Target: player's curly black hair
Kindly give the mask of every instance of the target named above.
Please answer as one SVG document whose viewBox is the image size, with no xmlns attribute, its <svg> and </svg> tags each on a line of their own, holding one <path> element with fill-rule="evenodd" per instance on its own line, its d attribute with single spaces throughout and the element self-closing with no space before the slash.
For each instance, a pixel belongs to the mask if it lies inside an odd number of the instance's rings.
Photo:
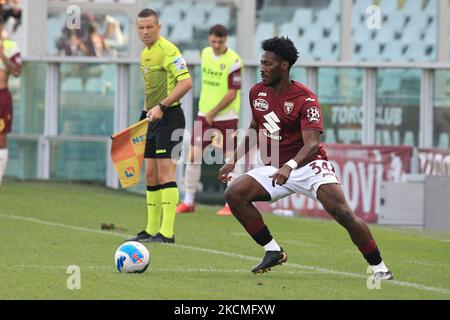
<svg viewBox="0 0 450 320">
<path fill-rule="evenodd" d="M 275 37 L 263 41 L 261 44 L 262 49 L 265 51 L 269 51 L 274 53 L 283 59 L 289 62 L 289 67 L 292 67 L 296 62 L 299 57 L 299 53 L 291 40 L 287 37 Z"/>
</svg>

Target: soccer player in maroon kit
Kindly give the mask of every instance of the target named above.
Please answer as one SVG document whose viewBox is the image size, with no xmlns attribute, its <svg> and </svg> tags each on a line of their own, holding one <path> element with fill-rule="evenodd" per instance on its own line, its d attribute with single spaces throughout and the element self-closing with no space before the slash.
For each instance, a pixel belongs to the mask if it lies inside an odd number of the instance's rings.
<svg viewBox="0 0 450 320">
<path fill-rule="evenodd" d="M 225 197 L 233 214 L 255 241 L 264 248 L 265 254 L 261 262 L 252 269 L 252 273 L 263 273 L 287 261 L 288 256 L 273 238 L 260 213 L 252 203 L 256 201 L 268 201 L 273 202 L 297 192 L 318 200 L 332 217 L 347 230 L 352 240 L 371 267 L 375 278 L 381 280 L 390 280 L 394 278 L 383 262 L 377 245 L 364 221 L 353 213 L 346 200 L 341 186 L 323 148 L 320 143 L 320 136 L 323 132 L 321 111 L 317 96 L 304 85 L 291 80 L 289 74 L 299 55 L 297 50 L 290 39 L 282 37 L 276 37 L 262 42 L 261 76 L 263 81 L 255 85 L 250 91 L 249 95 L 253 118 L 248 132 L 244 140 L 235 152 L 234 157 L 220 169 L 218 179 L 225 183 L 238 160 L 251 149 L 250 130 L 258 130 L 258 146 L 272 150 L 270 156 L 260 157 L 265 166 L 253 170 L 236 179 L 225 191 Z"/>
<path fill-rule="evenodd" d="M 8 147 L 8 141 L 7 137 L 12 128 L 13 114 L 12 96 L 8 88 L 8 80 L 10 76 L 19 77 L 21 73 L 21 54 L 16 42 L 2 37 L 5 21 L 0 14 L 0 188 L 1 186 L 3 177 L 5 173 L 9 154 Z"/>
</svg>

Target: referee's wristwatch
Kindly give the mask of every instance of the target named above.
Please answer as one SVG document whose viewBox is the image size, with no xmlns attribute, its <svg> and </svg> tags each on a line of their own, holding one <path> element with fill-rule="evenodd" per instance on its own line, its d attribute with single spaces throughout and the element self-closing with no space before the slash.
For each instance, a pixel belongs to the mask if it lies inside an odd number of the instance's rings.
<svg viewBox="0 0 450 320">
<path fill-rule="evenodd" d="M 158 103 L 158 105 L 163 113 L 165 113 L 168 108 L 168 106 L 161 103 Z"/>
</svg>

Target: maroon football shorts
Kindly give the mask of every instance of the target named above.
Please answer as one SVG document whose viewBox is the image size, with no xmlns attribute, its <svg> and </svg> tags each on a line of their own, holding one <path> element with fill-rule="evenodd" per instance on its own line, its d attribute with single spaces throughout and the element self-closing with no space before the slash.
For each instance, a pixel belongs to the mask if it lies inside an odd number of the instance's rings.
<svg viewBox="0 0 450 320">
<path fill-rule="evenodd" d="M 10 132 L 11 132 L 12 122 L 12 98 L 10 93 L 8 89 L 0 89 L 0 134 L 6 134 Z"/>
<path fill-rule="evenodd" d="M 238 121 L 238 119 L 219 121 L 214 121 L 211 126 L 206 122 L 205 117 L 198 116 L 197 121 L 194 125 L 191 141 L 191 145 L 196 146 L 201 146 L 203 150 L 206 147 L 211 144 L 214 148 L 223 148 L 224 151 L 229 152 L 233 152 L 236 147 L 237 139 L 236 133 Z M 199 123 L 200 121 L 201 125 L 201 130 L 197 130 L 200 128 Z"/>
</svg>

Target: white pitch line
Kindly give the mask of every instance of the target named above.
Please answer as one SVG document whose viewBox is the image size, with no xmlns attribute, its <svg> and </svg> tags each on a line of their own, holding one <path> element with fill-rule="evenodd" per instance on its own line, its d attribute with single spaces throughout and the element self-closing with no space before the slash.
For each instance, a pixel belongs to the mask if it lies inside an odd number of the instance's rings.
<svg viewBox="0 0 450 320">
<path fill-rule="evenodd" d="M 429 261 L 413 260 L 402 260 L 401 262 L 406 264 L 417 265 L 429 266 L 436 267 L 449 267 L 449 264 L 437 263 Z"/>
<path fill-rule="evenodd" d="M 430 236 L 422 235 L 423 238 L 429 239 L 442 242 L 450 242 L 450 239 L 445 239 L 437 238 Z"/>
<path fill-rule="evenodd" d="M 119 233 L 98 230 L 51 222 L 28 217 L 0 214 L 0 217 L 37 223 L 45 225 L 64 228 L 79 231 L 88 232 L 106 235 L 112 235 L 122 237 L 128 237 L 132 236 Z M 309 270 L 321 273 L 336 275 L 354 278 L 367 279 L 368 275 L 359 274 L 355 273 L 338 271 L 330 269 L 312 266 L 309 266 L 291 263 L 286 263 L 285 266 L 297 269 Z M 248 256 L 227 252 L 210 249 L 177 244 L 166 244 L 167 247 L 180 248 L 209 253 L 218 255 L 222 255 L 246 260 L 259 261 L 260 258 Z M 389 284 L 394 284 L 400 286 L 413 288 L 418 290 L 427 291 L 449 295 L 450 295 L 450 290 L 442 288 L 438 288 L 414 283 L 394 280 L 395 281 L 389 281 Z"/>
<path fill-rule="evenodd" d="M 153 267 L 148 271 L 155 272 L 170 272 L 193 273 L 243 273 L 248 274 L 250 270 L 246 269 L 226 269 L 204 268 L 157 268 Z M 61 269 L 66 270 L 69 266 L 57 265 L 31 265 L 22 264 L 18 265 L 15 265 L 14 268 L 37 269 L 46 270 Z M 106 266 L 85 266 L 81 265 L 80 268 L 82 270 L 86 269 L 91 270 L 107 270 L 114 271 L 117 269 L 113 266 L 110 267 Z M 303 270 L 299 271 L 293 271 L 281 270 L 276 273 L 291 274 L 312 274 L 313 272 Z M 12 266 L 9 264 L 0 264 L 0 269 L 12 269 Z"/>
</svg>

